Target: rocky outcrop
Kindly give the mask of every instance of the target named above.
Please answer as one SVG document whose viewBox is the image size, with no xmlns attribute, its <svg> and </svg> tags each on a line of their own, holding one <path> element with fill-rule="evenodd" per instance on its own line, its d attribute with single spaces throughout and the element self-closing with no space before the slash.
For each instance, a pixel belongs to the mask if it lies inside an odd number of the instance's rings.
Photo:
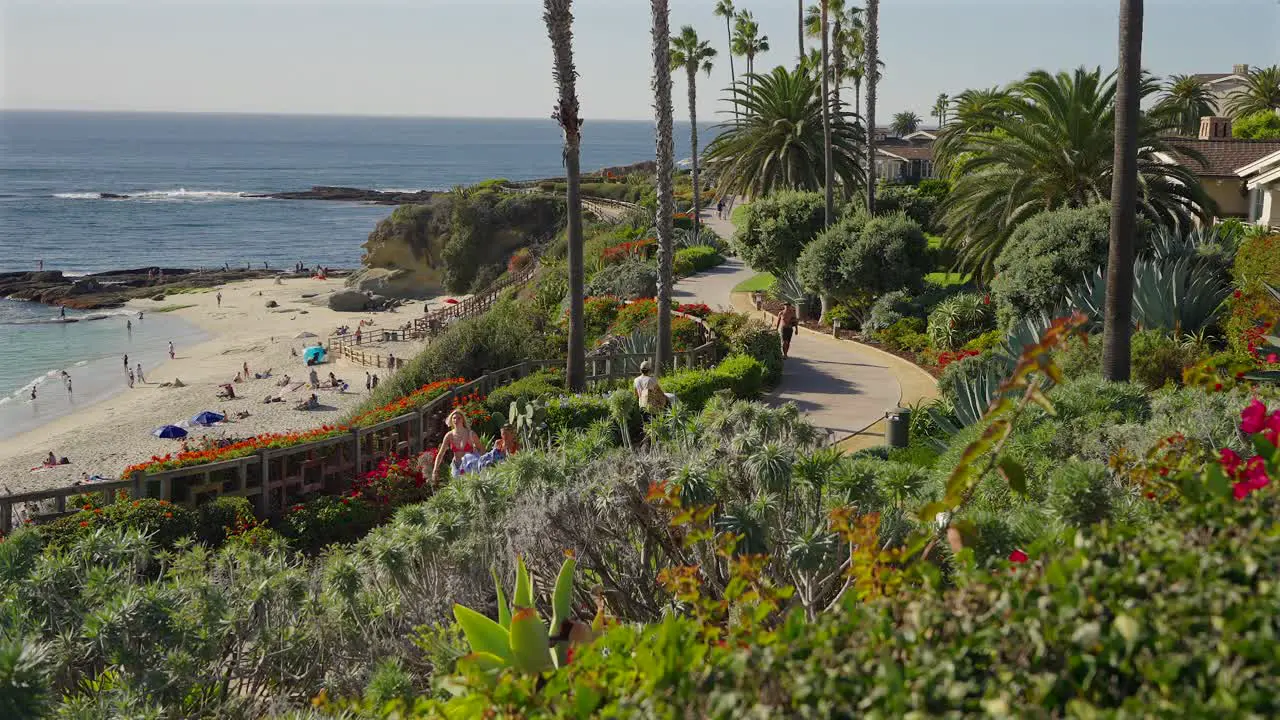
<svg viewBox="0 0 1280 720">
<path fill-rule="evenodd" d="M 167 292 L 181 288 L 199 288 L 212 287 L 239 280 L 274 277 L 276 272 L 259 270 L 201 271 L 178 268 L 144 268 L 104 272 L 81 277 L 68 277 L 57 271 L 0 273 L 0 297 L 89 310 L 118 307 L 131 299 L 164 297 Z"/>
<path fill-rule="evenodd" d="M 341 312 L 361 312 L 371 309 L 374 303 L 370 295 L 353 290 L 342 290 L 334 293 L 328 297 L 327 304 L 330 309 Z"/>
<path fill-rule="evenodd" d="M 403 299 L 429 299 L 440 294 L 439 274 L 431 268 L 420 268 L 416 270 L 397 268 L 372 267 L 355 271 L 347 280 L 347 286 L 356 291 Z"/>
<path fill-rule="evenodd" d="M 430 191 L 403 192 L 327 186 L 316 186 L 307 191 L 292 191 L 255 195 L 249 195 L 245 197 L 290 200 L 313 200 L 359 202 L 388 205 L 396 205 L 427 202 L 435 193 Z"/>
</svg>

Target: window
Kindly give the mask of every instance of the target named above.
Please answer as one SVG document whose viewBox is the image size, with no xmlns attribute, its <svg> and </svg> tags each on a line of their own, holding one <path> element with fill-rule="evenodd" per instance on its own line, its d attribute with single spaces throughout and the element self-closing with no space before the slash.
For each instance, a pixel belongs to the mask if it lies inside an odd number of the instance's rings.
<svg viewBox="0 0 1280 720">
<path fill-rule="evenodd" d="M 1250 222 L 1257 222 L 1261 219 L 1263 211 L 1264 195 L 1262 186 L 1254 187 L 1250 192 L 1249 213 L 1248 218 Z"/>
</svg>

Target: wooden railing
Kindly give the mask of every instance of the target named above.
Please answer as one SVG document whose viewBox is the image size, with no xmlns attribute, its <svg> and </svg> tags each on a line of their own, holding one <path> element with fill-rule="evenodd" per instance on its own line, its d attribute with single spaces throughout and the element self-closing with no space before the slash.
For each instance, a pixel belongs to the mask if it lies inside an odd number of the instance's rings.
<svg viewBox="0 0 1280 720">
<path fill-rule="evenodd" d="M 337 493 L 349 488 L 354 478 L 373 469 L 381 460 L 394 455 L 418 455 L 444 433 L 443 422 L 455 399 L 477 392 L 483 395 L 540 370 L 563 367 L 564 360 L 538 360 L 525 362 L 485 374 L 448 392 L 420 409 L 368 427 L 356 428 L 337 436 L 283 448 L 265 449 L 248 456 L 145 475 L 140 472 L 121 480 L 0 496 L 0 534 L 4 534 L 24 518 L 41 523 L 75 511 L 67 507 L 67 499 L 81 494 L 100 495 L 104 504 L 115 502 L 123 490 L 130 499 L 157 498 L 192 508 L 220 496 L 250 498 L 259 517 L 275 516 L 297 498 L 314 493 Z M 620 354 L 586 359 L 586 381 L 592 383 L 629 378 L 638 374 L 640 363 L 651 358 L 649 354 Z M 673 370 L 710 366 L 716 361 L 715 342 L 708 329 L 707 341 L 695 349 L 674 353 Z"/>
</svg>

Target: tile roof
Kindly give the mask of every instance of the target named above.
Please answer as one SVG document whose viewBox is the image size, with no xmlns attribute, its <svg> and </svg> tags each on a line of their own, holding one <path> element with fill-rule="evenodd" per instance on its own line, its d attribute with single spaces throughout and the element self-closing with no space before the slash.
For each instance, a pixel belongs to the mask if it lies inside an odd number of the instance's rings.
<svg viewBox="0 0 1280 720">
<path fill-rule="evenodd" d="M 1186 155 L 1175 151 L 1172 155 L 1177 163 L 1187 167 L 1200 176 L 1235 176 L 1235 170 L 1258 160 L 1280 150 L 1280 140 L 1203 140 L 1179 137 L 1166 139 L 1173 148 L 1182 147 L 1197 150 L 1204 158 L 1204 164 Z"/>
<path fill-rule="evenodd" d="M 897 138 L 893 138 L 877 142 L 876 146 L 878 150 L 909 160 L 933 160 L 933 142 L 926 139 L 910 141 Z"/>
<path fill-rule="evenodd" d="M 1234 73 L 1197 73 L 1192 76 L 1204 82 L 1211 82 L 1234 76 Z"/>
</svg>

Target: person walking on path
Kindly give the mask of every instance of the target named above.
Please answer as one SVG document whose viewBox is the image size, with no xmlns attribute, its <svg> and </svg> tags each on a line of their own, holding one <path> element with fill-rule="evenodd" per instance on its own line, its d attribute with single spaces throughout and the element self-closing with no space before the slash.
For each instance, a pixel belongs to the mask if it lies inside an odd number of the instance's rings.
<svg viewBox="0 0 1280 720">
<path fill-rule="evenodd" d="M 775 328 L 779 330 L 781 338 L 782 350 L 784 359 L 788 357 L 791 343 L 795 330 L 799 323 L 798 318 L 798 314 L 794 305 L 788 302 L 784 306 L 783 310 L 778 316 L 775 322 Z"/>
<path fill-rule="evenodd" d="M 366 390 L 371 392 L 372 388 L 372 377 L 370 372 L 366 370 Z"/>
<path fill-rule="evenodd" d="M 220 291 L 219 290 L 216 294 L 216 298 L 217 306 L 220 307 L 222 299 L 222 295 Z"/>
<path fill-rule="evenodd" d="M 723 220 L 724 218 L 725 202 L 723 198 L 719 198 L 717 205 L 717 217 Z"/>
</svg>

